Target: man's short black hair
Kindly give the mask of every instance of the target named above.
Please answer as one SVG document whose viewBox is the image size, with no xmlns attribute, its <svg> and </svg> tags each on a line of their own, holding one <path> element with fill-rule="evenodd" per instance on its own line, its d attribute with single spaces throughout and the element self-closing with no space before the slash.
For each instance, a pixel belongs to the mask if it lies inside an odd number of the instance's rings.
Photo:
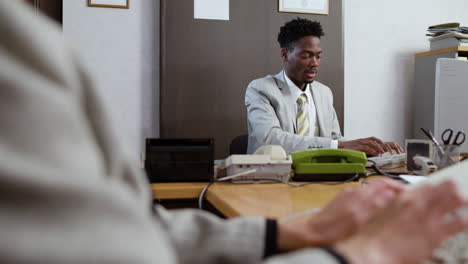
<svg viewBox="0 0 468 264">
<path fill-rule="evenodd" d="M 280 28 L 277 39 L 279 43 L 281 48 L 286 48 L 291 49 L 296 41 L 303 37 L 308 36 L 315 36 L 319 37 L 324 36 L 323 29 L 321 25 L 318 21 L 311 21 L 307 19 L 302 19 L 298 17 L 298 18 L 290 21 Z"/>
</svg>

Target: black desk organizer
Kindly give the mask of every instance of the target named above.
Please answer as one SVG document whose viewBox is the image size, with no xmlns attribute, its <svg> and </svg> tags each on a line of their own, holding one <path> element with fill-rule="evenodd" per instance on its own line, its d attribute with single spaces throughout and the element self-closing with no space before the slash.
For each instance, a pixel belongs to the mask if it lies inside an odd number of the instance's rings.
<svg viewBox="0 0 468 264">
<path fill-rule="evenodd" d="M 160 139 L 148 138 L 146 141 L 146 150 L 145 169 L 149 178 L 150 182 L 154 183 L 161 182 L 207 182 L 213 179 L 214 169 L 213 170 L 214 158 L 214 139 Z"/>
</svg>

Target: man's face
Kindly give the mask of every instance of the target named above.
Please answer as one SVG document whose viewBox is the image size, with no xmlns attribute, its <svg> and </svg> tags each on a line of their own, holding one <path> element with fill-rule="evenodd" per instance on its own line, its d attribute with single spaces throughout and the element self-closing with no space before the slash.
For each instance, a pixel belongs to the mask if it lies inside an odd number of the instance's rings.
<svg viewBox="0 0 468 264">
<path fill-rule="evenodd" d="M 281 55 L 283 59 L 284 67 L 287 76 L 300 88 L 304 91 L 306 84 L 314 82 L 320 63 L 320 59 L 322 52 L 320 45 L 320 38 L 316 36 L 306 36 L 298 40 L 297 40 L 291 49 L 283 48 L 281 50 Z"/>
</svg>

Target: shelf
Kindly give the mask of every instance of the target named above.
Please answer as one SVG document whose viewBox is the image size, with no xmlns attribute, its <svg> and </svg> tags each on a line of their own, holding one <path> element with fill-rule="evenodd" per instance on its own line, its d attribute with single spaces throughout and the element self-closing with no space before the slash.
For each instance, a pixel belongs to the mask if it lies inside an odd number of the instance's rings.
<svg viewBox="0 0 468 264">
<path fill-rule="evenodd" d="M 419 53 L 416 54 L 415 57 L 422 57 L 435 55 L 444 53 L 453 52 L 468 52 L 468 46 L 460 46 L 456 47 L 453 47 L 436 50 Z"/>
</svg>

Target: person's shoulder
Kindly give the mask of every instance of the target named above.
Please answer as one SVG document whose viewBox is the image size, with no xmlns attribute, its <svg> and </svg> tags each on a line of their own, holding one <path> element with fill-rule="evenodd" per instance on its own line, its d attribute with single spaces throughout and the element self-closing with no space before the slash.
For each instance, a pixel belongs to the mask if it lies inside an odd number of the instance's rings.
<svg viewBox="0 0 468 264">
<path fill-rule="evenodd" d="M 318 91 L 322 93 L 329 94 L 331 95 L 332 93 L 330 88 L 326 85 L 318 81 L 314 81 L 312 84 L 312 88 L 316 91 Z"/>
<path fill-rule="evenodd" d="M 274 76 L 272 75 L 267 75 L 267 76 L 260 78 L 254 80 L 249 83 L 248 88 L 249 89 L 264 89 L 274 86 L 272 87 L 277 87 L 277 84 Z"/>
<path fill-rule="evenodd" d="M 330 90 L 330 88 L 326 85 L 318 81 L 314 81 L 312 84 L 314 88 L 328 90 Z"/>
</svg>

